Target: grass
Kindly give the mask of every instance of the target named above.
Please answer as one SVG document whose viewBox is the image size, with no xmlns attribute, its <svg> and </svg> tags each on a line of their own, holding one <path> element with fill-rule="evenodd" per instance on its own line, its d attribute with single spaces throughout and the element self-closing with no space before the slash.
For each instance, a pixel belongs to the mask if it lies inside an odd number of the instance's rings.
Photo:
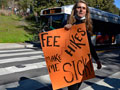
<svg viewBox="0 0 120 90">
<path fill-rule="evenodd" d="M 29 41 L 29 39 L 33 36 L 30 35 L 25 31 L 23 26 L 21 26 L 22 22 L 21 20 L 23 19 L 19 17 L 14 15 L 10 15 L 12 16 L 0 16 L 0 43 L 18 43 L 22 42 Z"/>
</svg>

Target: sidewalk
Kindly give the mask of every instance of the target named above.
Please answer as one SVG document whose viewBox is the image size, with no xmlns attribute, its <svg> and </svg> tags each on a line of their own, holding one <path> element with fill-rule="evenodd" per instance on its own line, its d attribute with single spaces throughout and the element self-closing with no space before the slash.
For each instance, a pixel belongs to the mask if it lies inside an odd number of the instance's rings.
<svg viewBox="0 0 120 90">
<path fill-rule="evenodd" d="M 27 43 L 0 43 L 0 49 L 8 49 L 21 48 L 35 48 L 34 45 L 35 44 Z"/>
</svg>

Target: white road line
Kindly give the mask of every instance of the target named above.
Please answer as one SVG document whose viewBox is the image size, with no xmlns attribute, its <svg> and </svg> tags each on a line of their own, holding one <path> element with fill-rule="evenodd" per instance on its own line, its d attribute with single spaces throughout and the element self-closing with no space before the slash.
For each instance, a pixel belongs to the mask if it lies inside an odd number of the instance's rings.
<svg viewBox="0 0 120 90">
<path fill-rule="evenodd" d="M 0 53 L 2 53 L 13 52 L 26 51 L 35 51 L 32 49 L 18 49 L 14 50 L 1 50 Z"/>
<path fill-rule="evenodd" d="M 23 55 L 34 54 L 40 54 L 44 52 L 40 51 L 37 51 L 35 52 L 27 52 L 15 53 L 4 54 L 0 54 L 0 57 L 4 57 L 11 56 Z"/>
<path fill-rule="evenodd" d="M 38 87 L 35 86 L 35 87 L 32 85 L 33 83 L 27 83 L 27 82 L 29 82 L 29 78 L 28 81 L 26 80 L 22 82 L 26 82 L 26 83 L 23 83 L 24 85 L 21 86 L 24 86 L 22 88 L 27 86 L 32 86 L 33 90 L 34 88 L 41 88 L 47 86 L 48 84 L 51 84 L 51 81 L 50 78 L 48 74 L 47 75 L 39 76 L 38 77 L 30 78 L 31 79 L 36 81 L 42 84 L 41 85 L 38 85 Z M 18 82 L 14 82 L 14 83 L 6 84 L 6 85 L 0 85 L 0 90 L 6 90 L 6 88 L 16 88 L 19 87 L 19 83 Z M 82 90 L 93 90 L 93 89 L 91 89 L 90 87 L 87 87 L 86 89 L 82 89 Z M 119 73 L 117 73 L 114 75 L 115 78 L 115 75 L 120 75 L 120 72 Z M 94 63 L 93 65 L 94 65 L 94 67 L 96 67 L 96 64 Z M 67 88 L 65 90 L 67 90 Z M 30 88 L 31 88 L 31 87 Z M 64 90 L 64 89 L 63 89 Z"/>
<path fill-rule="evenodd" d="M 46 67 L 46 62 L 44 61 L 42 62 L 29 64 L 25 64 L 21 65 L 26 67 L 20 68 L 19 68 L 15 66 L 8 67 L 4 68 L 0 68 L 0 75 L 11 74 L 13 73 L 20 72 L 28 70 L 37 69 L 41 68 Z"/>
<path fill-rule="evenodd" d="M 14 66 L 9 67 L 5 68 L 0 68 L 0 75 L 12 74 L 13 73 L 20 72 L 28 70 L 36 69 L 46 67 L 46 65 L 45 61 L 43 62 L 28 64 L 26 64 L 22 65 L 26 67 L 22 68 L 18 68 Z M 48 84 L 52 84 L 51 83 L 48 73 L 47 75 L 39 76 L 40 77 L 30 78 L 37 81 L 41 83 L 42 84 L 37 86 L 40 86 L 36 88 L 41 88 L 48 85 Z M 6 88 L 14 88 L 19 86 L 19 83 L 17 82 L 13 82 L 15 83 L 5 84 L 7 85 L 2 85 L 0 86 L 0 90 L 6 90 Z M 98 69 L 95 67 L 97 66 L 96 63 L 93 63 L 94 69 L 94 70 Z M 28 87 L 28 84 L 31 84 L 29 83 L 23 83 L 26 84 L 23 86 L 26 86 L 27 85 Z M 33 87 L 31 88 L 35 88 L 37 87 Z M 102 66 L 105 67 L 107 66 Z M 29 85 L 30 86 L 31 86 L 33 85 Z M 90 89 L 85 89 L 88 90 Z M 27 81 L 29 82 L 29 80 Z"/>
<path fill-rule="evenodd" d="M 94 82 L 96 83 L 81 90 L 102 90 L 107 88 L 107 90 L 110 89 L 111 90 L 115 90 L 113 89 L 117 90 L 120 90 L 120 87 L 119 89 L 115 89 L 115 87 L 112 87 L 115 86 L 119 87 L 120 85 L 119 81 L 120 83 L 120 72 L 118 72 L 108 77 L 97 82 Z M 114 85 L 112 86 L 111 87 L 111 83 Z M 116 80 L 115 81 L 115 79 L 116 79 Z M 117 80 L 118 80 L 118 81 L 117 82 Z M 109 83 L 110 83 L 110 84 L 109 85 Z M 98 86 L 97 87 L 97 85 L 98 85 Z M 93 87 L 95 88 L 92 88 Z"/>
<path fill-rule="evenodd" d="M 0 68 L 0 75 L 10 74 L 18 72 L 20 72 L 28 70 L 37 69 L 41 68 L 46 67 L 46 62 L 44 61 L 42 62 L 35 63 L 29 64 L 23 64 L 21 65 L 26 67 L 21 68 L 15 67 L 17 66 L 13 66 L 2 68 Z M 94 65 L 93 63 L 94 67 L 96 67 L 95 63 Z M 96 70 L 95 68 L 94 70 Z M 104 67 L 105 67 L 105 66 L 104 65 Z"/>
<path fill-rule="evenodd" d="M 24 57 L 13 58 L 5 59 L 0 60 L 0 64 L 9 63 L 15 62 L 26 61 L 37 59 L 44 58 L 43 55 L 38 55 L 34 56 Z"/>
</svg>

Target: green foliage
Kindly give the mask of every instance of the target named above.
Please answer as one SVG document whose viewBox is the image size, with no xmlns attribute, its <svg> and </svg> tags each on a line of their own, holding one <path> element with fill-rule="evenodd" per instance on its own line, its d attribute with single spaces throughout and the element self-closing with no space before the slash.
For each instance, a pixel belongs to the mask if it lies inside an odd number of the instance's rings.
<svg viewBox="0 0 120 90">
<path fill-rule="evenodd" d="M 56 1 L 54 0 L 48 0 L 50 1 L 46 0 L 35 0 L 34 5 L 33 3 L 34 11 L 37 12 L 38 12 L 38 15 L 41 10 L 49 7 L 49 8 L 52 7 L 50 8 L 57 6 L 58 5 Z"/>
<path fill-rule="evenodd" d="M 6 3 L 10 0 L 0 0 L 0 7 L 1 9 L 3 5 L 5 8 L 8 4 Z"/>
<path fill-rule="evenodd" d="M 105 11 L 119 15 L 120 10 L 114 5 L 114 0 L 86 0 L 86 1 L 88 4 L 88 6 L 94 7 L 102 10 Z"/>
<path fill-rule="evenodd" d="M 87 2 L 88 6 L 93 7 L 97 6 L 96 5 L 96 0 L 84 0 Z"/>
<path fill-rule="evenodd" d="M 75 0 L 59 0 L 59 2 L 56 2 L 56 0 L 35 0 L 33 7 L 34 7 L 34 11 L 39 12 L 43 9 L 48 8 L 56 7 L 64 5 L 68 5 L 73 4 L 77 1 Z"/>
<path fill-rule="evenodd" d="M 60 0 L 58 1 L 63 3 L 63 5 L 68 5 L 73 4 L 77 1 L 75 0 Z"/>
<path fill-rule="evenodd" d="M 0 18 L 2 22 L 0 22 L 0 26 L 1 24 L 0 29 L 0 43 L 11 43 L 22 42 L 29 41 L 29 39 L 33 36 L 30 35 L 25 31 L 23 25 L 22 27 L 23 21 L 21 21 L 21 18 L 17 16 L 13 15 L 11 16 L 0 16 Z"/>
<path fill-rule="evenodd" d="M 22 10 L 24 11 L 22 12 L 26 12 L 27 10 L 28 7 L 29 9 L 31 4 L 32 6 L 33 0 L 19 0 L 18 3 L 19 9 Z"/>
<path fill-rule="evenodd" d="M 52 8 L 53 7 L 67 5 L 73 4 L 78 0 L 59 0 L 57 3 L 56 0 L 35 0 L 34 4 L 33 7 L 34 5 L 34 10 L 39 13 L 40 13 L 41 10 L 47 8 Z M 85 0 L 88 4 L 88 6 L 94 7 L 102 10 L 116 14 L 120 15 L 119 14 L 119 10 L 120 11 L 114 4 L 114 0 Z"/>
</svg>

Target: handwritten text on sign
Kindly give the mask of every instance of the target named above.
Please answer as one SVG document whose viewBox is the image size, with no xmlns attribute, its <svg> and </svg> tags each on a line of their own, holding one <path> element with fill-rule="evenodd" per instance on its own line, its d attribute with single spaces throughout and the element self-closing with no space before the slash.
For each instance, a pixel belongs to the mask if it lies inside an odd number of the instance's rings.
<svg viewBox="0 0 120 90">
<path fill-rule="evenodd" d="M 63 28 L 54 30 L 52 31 L 41 33 L 39 34 L 41 43 L 42 49 L 43 50 L 49 73 L 52 84 L 54 90 L 57 89 L 63 88 L 64 87 L 69 86 L 73 84 L 81 82 L 84 80 L 86 80 L 94 77 L 94 72 L 90 54 L 88 41 L 87 36 L 86 27 L 85 29 L 85 24 L 78 24 L 80 25 L 76 25 L 72 26 L 72 29 L 67 31 Z"/>
</svg>

